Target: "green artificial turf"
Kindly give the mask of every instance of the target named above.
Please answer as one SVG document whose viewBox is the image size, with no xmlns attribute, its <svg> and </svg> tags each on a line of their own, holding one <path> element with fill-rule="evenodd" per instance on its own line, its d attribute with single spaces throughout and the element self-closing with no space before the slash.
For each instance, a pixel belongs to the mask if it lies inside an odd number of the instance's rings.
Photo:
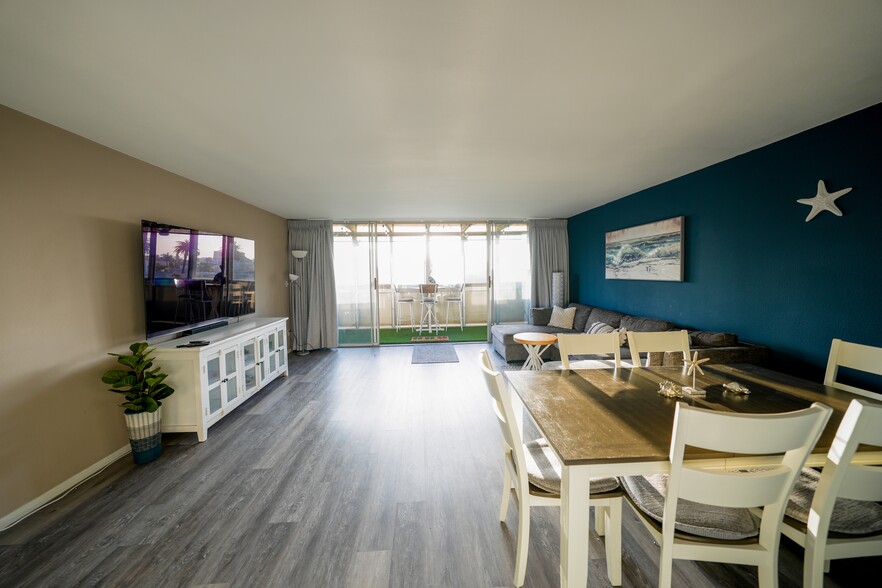
<svg viewBox="0 0 882 588">
<path fill-rule="evenodd" d="M 411 344 L 413 337 L 424 337 L 429 338 L 437 335 L 449 337 L 447 341 L 440 341 L 424 340 L 418 342 L 478 342 L 487 340 L 487 325 L 478 326 L 467 326 L 462 330 L 458 327 L 452 327 L 446 330 L 442 329 L 439 334 L 434 332 L 430 334 L 425 330 L 421 335 L 417 330 L 412 331 L 408 328 L 402 328 L 397 331 L 393 328 L 386 328 L 380 329 L 380 344 Z M 339 345 L 370 345 L 370 329 L 344 329 L 339 331 Z"/>
</svg>

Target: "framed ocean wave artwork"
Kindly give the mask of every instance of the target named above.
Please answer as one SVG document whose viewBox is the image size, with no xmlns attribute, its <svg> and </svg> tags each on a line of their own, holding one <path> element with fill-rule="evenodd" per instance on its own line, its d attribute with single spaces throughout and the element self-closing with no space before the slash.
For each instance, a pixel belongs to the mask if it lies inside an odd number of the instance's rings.
<svg viewBox="0 0 882 588">
<path fill-rule="evenodd" d="M 684 217 L 681 216 L 609 232 L 606 233 L 605 252 L 605 279 L 669 281 L 683 281 L 683 245 Z"/>
</svg>

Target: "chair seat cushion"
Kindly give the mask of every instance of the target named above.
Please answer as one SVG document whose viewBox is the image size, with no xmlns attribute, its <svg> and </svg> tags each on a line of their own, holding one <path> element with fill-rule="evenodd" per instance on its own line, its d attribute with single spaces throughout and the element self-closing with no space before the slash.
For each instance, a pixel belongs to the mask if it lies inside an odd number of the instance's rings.
<svg viewBox="0 0 882 588">
<path fill-rule="evenodd" d="M 687 500 L 679 499 L 678 504 L 675 529 L 683 533 L 709 538 L 735 541 L 758 536 L 758 525 L 748 509 L 723 507 L 703 504 Z M 662 522 L 668 477 L 665 473 L 645 476 L 630 476 L 621 478 L 622 487 L 635 506 L 646 515 L 658 522 Z"/>
<path fill-rule="evenodd" d="M 559 495 L 561 491 L 561 465 L 544 437 L 524 444 L 528 481 L 535 486 L 552 493 Z M 599 494 L 613 491 L 619 487 L 619 481 L 613 477 L 607 478 L 592 478 L 590 482 L 591 494 Z"/>
<path fill-rule="evenodd" d="M 853 535 L 862 535 L 873 534 L 882 532 L 882 506 L 874 502 L 837 498 L 833 510 L 830 522 L 830 530 L 837 533 Z M 804 524 L 807 523 L 809 510 L 822 473 L 812 468 L 803 468 L 788 502 L 786 509 L 786 515 Z"/>
</svg>

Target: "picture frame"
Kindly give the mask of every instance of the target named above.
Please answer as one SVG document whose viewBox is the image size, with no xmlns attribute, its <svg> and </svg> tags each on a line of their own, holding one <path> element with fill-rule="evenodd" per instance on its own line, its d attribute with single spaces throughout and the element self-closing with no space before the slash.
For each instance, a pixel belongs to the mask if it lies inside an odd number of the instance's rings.
<svg viewBox="0 0 882 588">
<path fill-rule="evenodd" d="M 605 240 L 605 279 L 664 281 L 684 281 L 683 250 L 683 239 L 685 223 L 685 216 L 680 216 L 607 232 Z"/>
</svg>

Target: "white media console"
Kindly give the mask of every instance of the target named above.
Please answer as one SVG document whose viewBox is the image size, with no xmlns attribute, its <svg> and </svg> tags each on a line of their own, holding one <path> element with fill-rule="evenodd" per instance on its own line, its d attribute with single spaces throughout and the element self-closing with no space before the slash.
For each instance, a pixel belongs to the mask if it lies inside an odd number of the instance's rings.
<svg viewBox="0 0 882 588">
<path fill-rule="evenodd" d="M 217 422 L 266 385 L 280 375 L 288 375 L 286 332 L 287 318 L 256 318 L 154 345 L 156 363 L 168 377 L 166 382 L 175 389 L 174 395 L 162 401 L 162 432 L 196 432 L 199 442 L 206 441 L 208 428 Z M 208 345 L 196 347 L 178 347 L 194 341 L 209 341 Z"/>
</svg>

